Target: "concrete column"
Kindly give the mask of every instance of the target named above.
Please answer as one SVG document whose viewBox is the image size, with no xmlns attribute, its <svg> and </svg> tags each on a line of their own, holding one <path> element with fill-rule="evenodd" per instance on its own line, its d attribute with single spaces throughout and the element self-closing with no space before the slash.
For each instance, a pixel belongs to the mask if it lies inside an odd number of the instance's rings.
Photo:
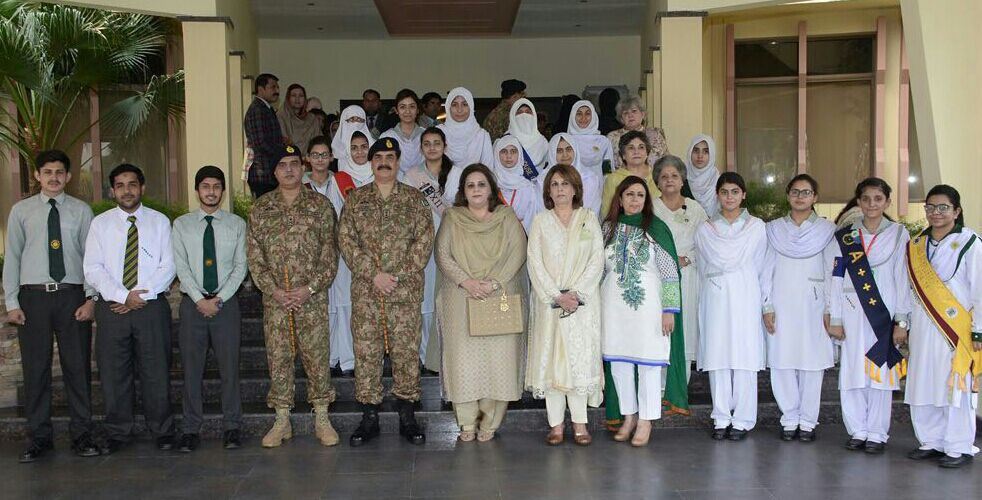
<svg viewBox="0 0 982 500">
<path fill-rule="evenodd" d="M 230 174 L 227 179 L 228 196 L 232 196 L 237 193 L 242 192 L 240 179 L 243 175 L 243 162 L 245 142 L 244 131 L 242 126 L 245 110 L 243 101 L 240 97 L 243 91 L 243 65 L 244 53 L 240 51 L 232 51 L 228 57 L 229 69 L 229 98 L 230 148 Z"/>
<path fill-rule="evenodd" d="M 231 130 L 239 128 L 231 124 L 230 81 L 227 18 L 186 18 L 182 20 L 184 46 L 185 90 L 186 108 L 187 202 L 190 210 L 195 210 L 199 205 L 194 186 L 194 174 L 203 165 L 215 165 L 225 173 L 228 188 L 234 185 L 231 169 Z M 223 209 L 230 207 L 231 189 L 223 200 Z"/>
<path fill-rule="evenodd" d="M 977 230 L 982 226 L 982 184 L 979 180 L 979 160 L 982 156 L 982 143 L 979 139 L 979 132 L 982 128 L 982 95 L 977 84 L 982 78 L 982 60 L 972 50 L 982 46 L 982 32 L 978 28 L 982 21 L 982 3 L 975 0 L 901 0 L 905 44 L 910 68 L 910 85 L 912 93 L 923 178 L 926 189 L 938 183 L 951 184 L 959 190 L 967 225 Z"/>
<path fill-rule="evenodd" d="M 703 115 L 704 98 L 703 85 L 703 34 L 702 29 L 704 12 L 663 12 L 658 15 L 661 40 L 660 46 L 661 114 L 661 125 L 665 130 L 670 152 L 683 157 L 690 138 L 704 130 Z"/>
</svg>

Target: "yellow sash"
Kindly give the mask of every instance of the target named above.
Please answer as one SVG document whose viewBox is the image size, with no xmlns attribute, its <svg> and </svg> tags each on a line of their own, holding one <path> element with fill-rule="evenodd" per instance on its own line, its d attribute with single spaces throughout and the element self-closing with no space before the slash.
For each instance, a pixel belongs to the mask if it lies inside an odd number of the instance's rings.
<svg viewBox="0 0 982 500">
<path fill-rule="evenodd" d="M 982 351 L 973 351 L 971 338 L 972 322 L 970 313 L 963 307 L 937 274 L 927 257 L 927 248 L 929 237 L 920 236 L 909 242 L 907 252 L 907 263 L 909 279 L 913 289 L 928 315 L 954 352 L 951 374 L 948 385 L 952 387 L 957 379 L 960 391 L 965 391 L 965 375 L 970 372 L 975 380 L 973 391 L 977 390 L 982 372 Z"/>
</svg>

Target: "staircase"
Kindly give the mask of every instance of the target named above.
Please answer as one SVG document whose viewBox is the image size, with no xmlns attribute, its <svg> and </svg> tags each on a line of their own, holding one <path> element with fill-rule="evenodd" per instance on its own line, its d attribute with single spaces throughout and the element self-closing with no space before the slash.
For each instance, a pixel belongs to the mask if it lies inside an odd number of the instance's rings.
<svg viewBox="0 0 982 500">
<path fill-rule="evenodd" d="M 272 424 L 275 413 L 265 405 L 269 381 L 262 325 L 261 296 L 247 285 L 239 293 L 242 316 L 242 336 L 240 362 L 240 388 L 243 406 L 242 429 L 245 435 L 262 436 Z M 421 401 L 417 407 L 417 418 L 428 432 L 455 432 L 457 428 L 451 405 L 442 401 L 439 376 L 425 376 L 421 378 L 422 392 Z M 669 416 L 654 423 L 657 428 L 710 428 L 711 399 L 708 376 L 705 372 L 693 372 L 689 387 L 691 417 Z M 511 404 L 500 432 L 548 431 L 544 401 L 532 399 L 527 392 L 521 400 Z M 204 380 L 203 396 L 205 417 L 202 432 L 203 437 L 217 437 L 221 436 L 220 382 L 216 360 L 209 352 Z M 339 433 L 352 432 L 360 421 L 360 410 L 354 398 L 354 378 L 333 378 L 337 396 L 330 409 L 333 424 Z M 313 433 L 313 410 L 306 402 L 306 377 L 298 359 L 296 366 L 296 404 L 292 421 L 295 434 Z M 18 387 L 18 406 L 0 409 L 0 440 L 23 439 L 26 433 L 26 420 L 23 414 L 23 385 Z M 820 420 L 824 424 L 839 424 L 841 420 L 836 368 L 827 371 L 823 384 Z M 174 321 L 172 339 L 171 400 L 179 431 L 181 427 L 181 406 L 183 387 L 181 359 L 177 338 L 178 323 Z M 762 371 L 758 376 L 759 396 L 758 426 L 777 426 L 781 415 L 771 392 L 768 372 Z M 56 435 L 67 436 L 68 419 L 67 400 L 61 380 L 55 377 L 52 402 Z M 398 432 L 398 421 L 392 397 L 387 394 L 382 406 L 381 422 L 382 432 Z M 92 392 L 93 411 L 97 421 L 101 421 L 104 407 L 101 381 L 97 371 L 93 373 Z M 902 392 L 895 392 L 893 422 L 909 422 L 908 408 L 902 402 Z M 590 427 L 595 430 L 603 427 L 604 409 L 590 409 Z M 393 381 L 387 367 L 383 379 L 387 391 Z M 142 417 L 138 416 L 137 429 L 143 432 Z M 137 382 L 137 413 L 139 413 L 139 382 Z"/>
</svg>

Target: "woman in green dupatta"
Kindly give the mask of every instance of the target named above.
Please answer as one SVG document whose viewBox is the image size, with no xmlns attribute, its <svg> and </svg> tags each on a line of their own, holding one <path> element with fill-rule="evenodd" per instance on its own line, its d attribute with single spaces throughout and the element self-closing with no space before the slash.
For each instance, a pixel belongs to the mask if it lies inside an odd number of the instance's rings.
<svg viewBox="0 0 982 500">
<path fill-rule="evenodd" d="M 618 430 L 626 413 L 625 428 L 614 437 L 625 442 L 637 424 L 633 445 L 642 446 L 648 442 L 650 421 L 661 417 L 662 413 L 688 415 L 685 353 L 682 323 L 678 260 L 675 246 L 668 226 L 654 215 L 650 193 L 644 180 L 630 175 L 618 185 L 604 224 L 607 267 L 601 292 L 604 302 L 604 343 L 605 401 L 608 430 Z M 665 398 L 661 401 L 646 396 L 650 394 L 660 394 L 662 373 L 665 366 Z M 620 382 L 622 398 L 625 391 L 635 390 L 637 396 L 621 403 L 617 389 Z M 638 335 L 648 328 L 660 330 L 662 335 Z M 639 322 L 647 328 L 638 329 Z M 652 297 L 658 299 L 658 304 L 653 303 Z"/>
</svg>

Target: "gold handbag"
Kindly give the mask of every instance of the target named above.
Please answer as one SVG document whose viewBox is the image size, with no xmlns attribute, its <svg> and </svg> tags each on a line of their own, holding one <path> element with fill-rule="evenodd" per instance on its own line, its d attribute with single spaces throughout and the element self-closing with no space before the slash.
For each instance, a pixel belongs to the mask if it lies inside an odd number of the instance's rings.
<svg viewBox="0 0 982 500">
<path fill-rule="evenodd" d="M 508 294 L 503 291 L 500 297 L 492 297 L 485 299 L 467 299 L 468 311 L 469 335 L 475 337 L 519 334 L 524 331 L 521 294 Z"/>
</svg>

